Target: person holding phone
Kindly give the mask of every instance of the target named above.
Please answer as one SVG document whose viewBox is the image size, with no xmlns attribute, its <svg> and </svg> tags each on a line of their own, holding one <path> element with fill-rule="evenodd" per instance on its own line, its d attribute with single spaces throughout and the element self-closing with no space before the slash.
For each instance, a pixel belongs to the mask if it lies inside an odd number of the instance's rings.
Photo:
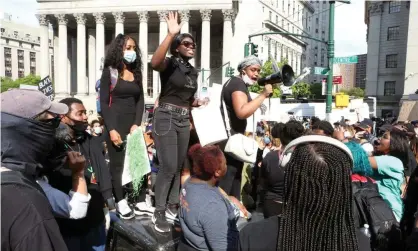
<svg viewBox="0 0 418 251">
<path fill-rule="evenodd" d="M 151 65 L 154 70 L 160 72 L 161 84 L 161 93 L 155 103 L 154 119 L 153 124 L 153 135 L 159 166 L 158 174 L 156 178 L 155 189 L 155 212 L 152 219 L 155 225 L 155 229 L 160 232 L 167 232 L 171 231 L 171 226 L 168 222 L 166 216 L 172 220 L 176 220 L 179 204 L 180 180 L 182 166 L 186 158 L 190 135 L 190 108 L 199 106 L 199 100 L 195 98 L 198 87 L 197 79 L 198 75 L 197 70 L 188 62 L 194 55 L 196 47 L 195 39 L 192 35 L 187 33 L 179 34 L 181 27 L 178 22 L 178 17 L 177 13 L 170 12 L 166 20 L 168 27 L 168 34 L 155 52 L 151 60 Z M 171 57 L 166 57 L 167 51 L 170 51 Z"/>
<path fill-rule="evenodd" d="M 110 162 L 110 170 L 112 177 L 113 192 L 115 199 L 117 211 L 121 218 L 125 219 L 129 219 L 135 216 L 124 197 L 124 193 L 122 185 L 122 175 L 124 166 L 125 148 L 123 143 L 126 139 L 127 135 L 136 130 L 141 124 L 145 104 L 142 82 L 142 61 L 139 47 L 135 39 L 127 35 L 118 34 L 112 42 L 108 50 L 104 63 L 104 67 L 100 82 L 100 94 L 101 112 L 106 128 L 109 133 L 107 143 Z M 112 84 L 112 80 L 116 77 L 116 84 Z M 117 71 L 117 76 L 111 73 Z"/>
</svg>

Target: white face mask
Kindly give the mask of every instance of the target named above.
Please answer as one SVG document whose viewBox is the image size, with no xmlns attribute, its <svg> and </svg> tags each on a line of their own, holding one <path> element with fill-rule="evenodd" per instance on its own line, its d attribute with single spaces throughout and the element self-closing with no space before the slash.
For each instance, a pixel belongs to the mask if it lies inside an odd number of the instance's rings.
<svg viewBox="0 0 418 251">
<path fill-rule="evenodd" d="M 127 63 L 131 63 L 135 62 L 136 58 L 136 53 L 135 51 L 131 51 L 127 50 L 125 51 L 124 52 L 124 59 L 125 59 Z"/>
<path fill-rule="evenodd" d="M 100 127 L 95 127 L 94 129 L 94 133 L 98 135 L 102 133 L 102 128 Z"/>
<path fill-rule="evenodd" d="M 348 131 L 344 131 L 344 137 L 347 138 L 351 138 L 352 136 L 352 134 Z"/>
<path fill-rule="evenodd" d="M 242 79 L 245 83 L 249 85 L 253 85 L 256 81 L 255 81 L 248 77 L 248 75 L 244 74 L 243 74 Z"/>
</svg>

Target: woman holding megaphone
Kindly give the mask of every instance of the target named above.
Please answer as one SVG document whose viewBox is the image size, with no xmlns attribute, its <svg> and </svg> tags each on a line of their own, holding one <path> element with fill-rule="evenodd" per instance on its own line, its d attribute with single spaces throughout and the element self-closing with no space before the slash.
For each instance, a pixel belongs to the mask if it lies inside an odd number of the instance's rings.
<svg viewBox="0 0 418 251">
<path fill-rule="evenodd" d="M 239 133 L 244 135 L 247 125 L 247 118 L 253 115 L 258 108 L 262 105 L 265 99 L 270 97 L 273 92 L 272 84 L 266 84 L 262 93 L 258 95 L 255 99 L 251 99 L 248 87 L 256 83 L 260 76 L 262 64 L 261 60 L 252 55 L 245 58 L 239 63 L 238 67 L 239 75 L 233 77 L 226 82 L 222 90 L 221 96 L 225 104 L 232 135 Z M 227 154 L 225 154 L 227 165 L 227 174 L 220 180 L 219 185 L 227 194 L 240 199 L 241 183 L 241 177 L 243 165 L 243 162 L 234 158 Z M 221 111 L 225 118 L 223 104 L 222 103 Z"/>
</svg>

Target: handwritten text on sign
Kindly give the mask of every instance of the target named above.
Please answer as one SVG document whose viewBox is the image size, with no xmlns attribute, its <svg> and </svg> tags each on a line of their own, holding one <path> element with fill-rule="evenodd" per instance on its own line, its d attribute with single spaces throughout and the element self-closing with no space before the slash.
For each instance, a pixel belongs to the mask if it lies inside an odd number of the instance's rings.
<svg viewBox="0 0 418 251">
<path fill-rule="evenodd" d="M 42 92 L 48 97 L 49 97 L 52 102 L 54 99 L 54 92 L 52 83 L 49 76 L 47 76 L 38 83 L 38 90 Z"/>
</svg>

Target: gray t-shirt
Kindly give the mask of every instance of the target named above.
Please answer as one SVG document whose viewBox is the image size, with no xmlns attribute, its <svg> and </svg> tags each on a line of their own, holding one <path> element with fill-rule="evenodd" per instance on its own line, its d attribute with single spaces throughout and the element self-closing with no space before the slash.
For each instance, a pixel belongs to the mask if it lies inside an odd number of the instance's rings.
<svg viewBox="0 0 418 251">
<path fill-rule="evenodd" d="M 197 250 L 236 250 L 239 238 L 239 232 L 236 225 L 237 217 L 235 208 L 231 205 L 230 201 L 221 194 L 218 187 L 212 187 L 205 183 L 193 183 L 188 180 L 183 186 L 180 196 L 180 213 L 179 217 L 181 226 L 186 243 Z"/>
</svg>

